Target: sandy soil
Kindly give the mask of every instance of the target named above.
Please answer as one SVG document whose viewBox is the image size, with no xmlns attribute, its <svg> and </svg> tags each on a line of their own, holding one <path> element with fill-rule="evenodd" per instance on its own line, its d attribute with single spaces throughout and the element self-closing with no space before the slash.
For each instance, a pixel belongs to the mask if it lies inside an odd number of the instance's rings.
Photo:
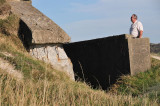
<svg viewBox="0 0 160 106">
<path fill-rule="evenodd" d="M 160 60 L 160 56 L 152 55 L 151 56 L 152 58 Z"/>
</svg>

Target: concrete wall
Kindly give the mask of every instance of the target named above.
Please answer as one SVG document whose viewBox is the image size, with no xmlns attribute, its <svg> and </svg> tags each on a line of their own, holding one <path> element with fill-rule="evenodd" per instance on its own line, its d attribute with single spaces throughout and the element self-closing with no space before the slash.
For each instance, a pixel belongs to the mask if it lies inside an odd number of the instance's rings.
<svg viewBox="0 0 160 106">
<path fill-rule="evenodd" d="M 11 2 L 7 3 L 11 6 L 11 12 L 19 17 L 26 25 L 29 29 L 32 35 L 31 42 L 33 44 L 45 44 L 62 43 L 66 43 L 70 42 L 70 38 L 68 34 L 54 22 L 38 10 L 31 5 L 31 4 L 24 1 L 20 1 L 22 2 Z"/>
<path fill-rule="evenodd" d="M 130 64 L 130 71 L 131 75 L 134 75 L 140 72 L 143 72 L 149 69 L 150 69 L 151 65 L 150 56 L 150 43 L 148 38 L 136 39 L 130 39 L 132 38 L 128 39 L 129 50 Z"/>
<path fill-rule="evenodd" d="M 24 46 L 31 55 L 31 56 L 36 58 L 40 60 L 42 60 L 47 63 L 50 63 L 55 70 L 56 68 L 56 70 L 65 72 L 69 76 L 71 80 L 75 80 L 74 77 L 73 66 L 70 60 L 67 56 L 63 48 L 63 45 L 62 44 L 52 43 L 48 44 L 50 43 L 42 44 L 32 44 L 32 32 L 26 24 L 26 23 L 21 20 L 20 19 L 20 24 L 18 25 L 20 25 L 18 33 L 19 37 L 23 43 Z"/>
<path fill-rule="evenodd" d="M 73 67 L 71 62 L 69 58 L 67 56 L 63 48 L 62 44 L 44 44 L 46 45 L 42 44 L 44 45 L 31 45 L 30 48 L 30 52 L 31 56 L 32 56 L 40 60 L 42 60 L 47 63 L 50 63 L 53 67 L 55 69 L 59 71 L 63 71 L 64 72 L 69 76 L 71 80 L 75 80 L 74 77 Z"/>
<path fill-rule="evenodd" d="M 95 88 L 100 87 L 101 85 L 102 89 L 106 89 L 118 79 L 121 75 L 130 73 L 134 75 L 134 71 L 139 69 L 140 71 L 142 68 L 147 69 L 149 68 L 150 61 L 149 63 L 150 58 L 148 54 L 149 54 L 148 47 L 149 45 L 147 40 L 146 44 L 145 42 L 140 42 L 144 40 L 140 39 L 136 39 L 132 40 L 131 38 L 127 38 L 127 37 L 124 33 L 124 35 L 108 37 L 104 38 L 86 41 L 78 42 L 67 44 L 64 45 L 64 48 L 68 56 L 71 60 L 73 64 L 73 68 L 76 76 L 75 75 L 76 80 L 81 79 L 92 85 Z M 137 46 L 142 44 L 145 43 L 144 47 L 147 52 L 143 53 L 147 53 L 143 59 L 144 54 L 140 55 L 137 55 L 137 50 L 141 51 L 139 53 L 144 52 L 141 49 L 142 45 L 141 47 L 140 45 L 138 49 Z M 143 67 L 139 67 L 135 68 L 138 64 L 134 67 L 134 64 L 137 58 L 138 62 L 141 62 L 141 66 L 143 63 Z M 149 62 L 147 68 L 145 68 L 145 61 Z M 134 56 L 139 56 L 136 58 L 132 57 Z M 147 59 L 144 58 L 148 57 L 147 58 Z M 129 41 L 127 40 L 130 39 Z M 131 53 L 134 52 L 136 53 Z"/>
<path fill-rule="evenodd" d="M 77 76 L 74 78 L 78 79 L 78 77 L 79 77 L 89 83 L 95 88 L 101 86 L 102 86 L 103 89 L 107 89 L 107 87 L 111 84 L 113 84 L 120 75 L 129 73 L 130 66 L 129 65 L 129 60 L 128 43 L 124 35 L 120 36 L 108 37 L 106 38 L 98 39 L 87 41 L 72 43 L 64 45 L 64 48 L 68 56 L 71 60 L 73 64 L 74 71 Z"/>
</svg>

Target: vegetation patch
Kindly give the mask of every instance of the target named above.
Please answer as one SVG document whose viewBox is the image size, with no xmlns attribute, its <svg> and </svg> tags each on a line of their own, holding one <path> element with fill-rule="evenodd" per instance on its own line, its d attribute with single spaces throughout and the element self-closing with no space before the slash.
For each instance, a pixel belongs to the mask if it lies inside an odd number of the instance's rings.
<svg viewBox="0 0 160 106">
<path fill-rule="evenodd" d="M 157 105 L 157 103 L 153 101 L 148 101 L 148 98 L 146 97 L 141 98 L 139 97 L 125 96 L 121 95 L 107 94 L 103 91 L 99 90 L 93 90 L 85 84 L 84 83 L 68 81 L 59 80 L 49 81 L 45 79 L 39 79 L 38 81 L 34 82 L 33 80 L 29 79 L 21 82 L 14 79 L 10 76 L 9 75 L 4 73 L 4 71 L 0 69 L 0 104 L 5 105 L 30 105 L 34 106 L 47 105 L 74 105 L 72 106 L 79 105 L 88 105 L 103 105 L 101 106 L 114 105 L 153 105 L 151 104 Z"/>
<path fill-rule="evenodd" d="M 30 56 L 29 55 L 25 50 L 25 48 L 21 49 L 18 48 L 21 48 L 22 44 L 19 44 L 19 47 L 15 46 L 17 44 L 13 44 L 18 42 L 12 41 L 13 39 L 11 38 L 15 35 L 11 36 L 9 36 L 9 37 L 1 35 L 0 37 L 2 38 L 1 40 L 0 47 L 1 52 L 5 52 L 9 53 L 13 55 L 13 57 L 6 56 L 2 53 L 0 53 L 0 57 L 4 59 L 5 60 L 6 60 L 15 66 L 16 70 L 20 70 L 23 74 L 25 79 L 34 79 L 32 80 L 36 81 L 40 79 L 44 79 L 46 76 L 47 80 L 52 80 L 50 79 L 54 80 L 55 78 L 60 79 L 57 77 L 61 77 L 57 75 L 60 75 L 64 73 L 59 72 L 59 74 L 53 74 L 54 71 L 56 73 L 57 71 L 52 68 L 49 64 L 45 64 L 44 62 L 36 60 L 37 59 L 34 59 Z M 3 41 L 3 37 L 4 39 L 7 38 L 8 38 L 8 41 Z M 68 79 L 67 75 L 66 77 L 62 76 L 67 79 Z M 18 38 L 17 37 L 17 41 L 19 41 L 20 42 Z"/>
<path fill-rule="evenodd" d="M 0 0 L 0 6 L 2 6 L 6 1 L 7 0 Z"/>
<path fill-rule="evenodd" d="M 123 76 L 118 80 L 116 84 L 114 84 L 110 91 L 114 93 L 121 94 L 129 95 L 131 94 L 132 96 L 145 95 L 150 95 L 148 96 L 153 97 L 153 95 L 155 95 L 154 99 L 156 98 L 160 103 L 160 89 L 157 89 L 160 84 L 160 61 L 155 59 L 152 59 L 152 65 L 151 69 L 146 72 L 140 73 L 134 76 L 128 76 L 130 75 L 124 76 Z M 155 92 L 150 92 L 153 91 Z M 154 98 L 149 98 L 152 99 Z"/>
<path fill-rule="evenodd" d="M 149 105 L 154 103 L 151 101 L 146 101 L 148 100 L 147 96 L 142 99 L 138 97 L 126 96 L 120 95 L 108 94 L 105 92 L 101 90 L 94 90 L 92 89 L 84 83 L 80 82 L 74 82 L 69 79 L 65 73 L 59 72 L 53 69 L 50 65 L 32 58 L 25 50 L 23 47 L 23 45 L 19 39 L 16 35 L 7 36 L 2 34 L 0 34 L 0 48 L 1 52 L 6 52 L 13 55 L 11 57 L 7 56 L 2 53 L 0 53 L 0 58 L 2 58 L 8 61 L 12 64 L 16 66 L 16 69 L 20 70 L 23 74 L 25 78 L 21 81 L 19 81 L 15 79 L 11 76 L 6 73 L 5 74 L 5 70 L 0 69 L 0 104 L 5 105 L 34 105 L 32 106 L 39 105 L 93 105 L 119 105 L 123 104 L 128 105 L 134 105 L 147 104 Z"/>
<path fill-rule="evenodd" d="M 151 51 L 151 53 L 160 54 L 160 42 L 159 44 L 155 44 L 151 43 L 150 45 Z"/>
<path fill-rule="evenodd" d="M 17 35 L 19 27 L 19 18 L 18 18 L 14 15 L 13 14 L 8 17 L 7 18 L 7 19 L 2 20 L 4 19 L 0 19 L 0 31 L 2 34 L 9 35 L 14 35 L 12 34 Z"/>
</svg>

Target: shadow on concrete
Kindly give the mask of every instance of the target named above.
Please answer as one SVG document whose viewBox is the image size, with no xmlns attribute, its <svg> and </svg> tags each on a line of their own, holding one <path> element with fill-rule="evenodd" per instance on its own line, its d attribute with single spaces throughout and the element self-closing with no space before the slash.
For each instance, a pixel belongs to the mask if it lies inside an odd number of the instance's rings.
<svg viewBox="0 0 160 106">
<path fill-rule="evenodd" d="M 23 44 L 27 51 L 28 49 L 29 51 L 29 48 L 32 42 L 32 33 L 28 26 L 21 20 L 20 20 L 19 24 L 19 28 L 18 35 L 21 40 Z"/>
<path fill-rule="evenodd" d="M 110 85 L 114 84 L 119 77 L 124 74 L 129 74 L 130 72 L 128 44 L 127 40 L 125 39 L 125 35 L 120 35 L 122 36 L 117 36 L 109 37 L 98 39 L 86 41 L 64 44 L 64 48 L 68 56 L 71 60 L 73 64 L 74 73 L 76 74 L 75 79 L 78 80 L 79 78 L 81 79 L 92 86 L 94 88 L 101 88 L 104 90 L 111 86 Z"/>
</svg>

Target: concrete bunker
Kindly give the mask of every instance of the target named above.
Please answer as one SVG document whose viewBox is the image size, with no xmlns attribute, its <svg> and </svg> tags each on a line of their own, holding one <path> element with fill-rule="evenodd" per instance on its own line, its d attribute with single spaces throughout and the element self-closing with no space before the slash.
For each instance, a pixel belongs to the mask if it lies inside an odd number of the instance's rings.
<svg viewBox="0 0 160 106">
<path fill-rule="evenodd" d="M 11 7 L 11 12 L 17 15 L 20 19 L 20 28 L 18 33 L 20 38 L 31 55 L 36 58 L 44 61 L 51 64 L 55 69 L 64 71 L 69 75 L 72 80 L 74 80 L 74 72 L 76 72 L 77 76 L 75 75 L 76 79 L 80 78 L 89 83 L 95 88 L 100 86 L 104 89 L 106 89 L 112 84 L 116 81 L 119 76 L 125 74 L 129 74 L 134 75 L 139 72 L 142 72 L 150 68 L 150 52 L 149 39 L 145 38 L 139 39 L 133 39 L 129 37 L 129 35 L 124 34 L 124 35 L 108 37 L 99 39 L 92 40 L 73 43 L 69 43 L 71 38 L 55 23 L 39 11 L 32 6 L 31 4 L 26 1 L 13 1 L 9 3 Z M 74 67 L 74 71 L 73 73 L 73 69 Z M 72 65 L 73 62 L 73 67 Z"/>
<path fill-rule="evenodd" d="M 11 7 L 11 12 L 16 15 L 20 18 L 20 22 L 19 31 L 18 30 L 19 37 L 22 41 L 24 45 L 30 54 L 37 59 L 45 61 L 46 63 L 50 63 L 53 67 L 54 69 L 66 72 L 69 75 L 70 79 L 74 80 L 73 66 L 70 60 L 67 56 L 63 48 L 63 43 L 67 43 L 70 42 L 70 38 L 64 30 L 60 28 L 57 24 L 43 14 L 32 6 L 29 2 L 28 4 L 28 0 L 24 1 L 15 1 L 9 2 L 9 3 Z"/>
<path fill-rule="evenodd" d="M 86 41 L 72 43 L 66 44 L 65 43 L 64 48 L 68 56 L 71 60 L 73 64 L 73 68 L 76 76 L 75 77 L 76 80 L 80 78 L 93 86 L 93 88 L 101 87 L 105 90 L 119 78 L 119 76 L 123 75 L 128 74 L 134 75 L 140 72 L 143 72 L 150 68 L 150 51 L 149 40 L 148 38 L 136 39 L 129 37 L 130 35 L 123 34 L 125 35 L 114 36 L 103 38 Z"/>
</svg>

